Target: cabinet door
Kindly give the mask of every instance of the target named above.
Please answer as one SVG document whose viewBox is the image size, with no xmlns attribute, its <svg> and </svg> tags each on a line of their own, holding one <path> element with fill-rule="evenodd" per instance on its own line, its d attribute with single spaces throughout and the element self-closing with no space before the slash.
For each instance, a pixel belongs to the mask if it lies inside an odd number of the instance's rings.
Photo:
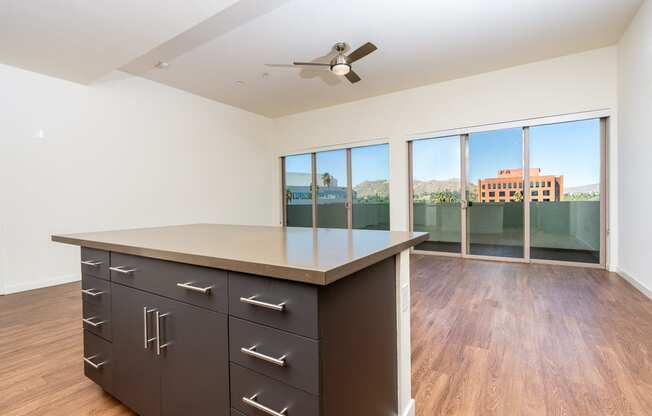
<svg viewBox="0 0 652 416">
<path fill-rule="evenodd" d="M 155 342 L 150 342 L 146 350 L 145 345 L 145 336 L 151 339 L 155 336 L 154 329 L 154 310 L 160 310 L 160 297 L 117 284 L 112 284 L 113 353 L 113 368 L 114 394 L 119 400 L 142 416 L 158 416 L 160 412 L 160 370 L 159 361 L 155 353 Z M 148 308 L 150 312 L 144 315 L 144 308 Z"/>
<path fill-rule="evenodd" d="M 166 416 L 191 415 L 229 416 L 228 334 L 227 315 L 166 299 L 161 301 L 161 312 L 166 314 L 159 322 L 161 342 L 168 345 L 162 349 L 159 359 L 161 371 L 161 414 Z"/>
</svg>

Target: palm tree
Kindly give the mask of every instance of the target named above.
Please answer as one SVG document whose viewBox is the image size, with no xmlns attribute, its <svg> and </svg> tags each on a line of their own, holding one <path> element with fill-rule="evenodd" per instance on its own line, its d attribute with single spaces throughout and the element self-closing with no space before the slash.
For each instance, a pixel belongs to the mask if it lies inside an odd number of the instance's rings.
<svg viewBox="0 0 652 416">
<path fill-rule="evenodd" d="M 330 186 L 332 182 L 332 177 L 328 172 L 324 172 L 321 177 L 323 185 L 326 187 L 330 187 Z"/>
</svg>

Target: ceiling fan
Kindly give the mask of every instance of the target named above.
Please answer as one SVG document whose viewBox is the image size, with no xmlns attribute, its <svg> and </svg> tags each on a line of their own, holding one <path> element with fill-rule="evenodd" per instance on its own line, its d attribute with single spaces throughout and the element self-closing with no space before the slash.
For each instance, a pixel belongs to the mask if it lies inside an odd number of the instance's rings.
<svg viewBox="0 0 652 416">
<path fill-rule="evenodd" d="M 337 52 L 337 55 L 331 59 L 330 63 L 310 62 L 294 62 L 294 66 L 310 66 L 329 67 L 329 70 L 334 74 L 338 76 L 345 76 L 349 82 L 354 83 L 358 82 L 362 79 L 350 68 L 352 63 L 359 60 L 373 52 L 378 48 L 375 45 L 369 42 L 366 43 L 346 56 L 343 52 L 348 48 L 345 42 L 339 42 L 334 45 L 333 49 Z"/>
</svg>

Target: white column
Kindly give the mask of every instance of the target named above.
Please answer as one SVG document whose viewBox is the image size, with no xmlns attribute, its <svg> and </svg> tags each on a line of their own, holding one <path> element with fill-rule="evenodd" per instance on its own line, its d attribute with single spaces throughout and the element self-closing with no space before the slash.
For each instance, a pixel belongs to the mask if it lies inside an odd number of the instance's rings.
<svg viewBox="0 0 652 416">
<path fill-rule="evenodd" d="M 397 302 L 397 328 L 398 384 L 398 394 L 399 416 L 415 416 L 415 402 L 411 395 L 411 340 L 410 317 L 410 254 L 409 250 L 404 250 L 396 256 Z"/>
</svg>

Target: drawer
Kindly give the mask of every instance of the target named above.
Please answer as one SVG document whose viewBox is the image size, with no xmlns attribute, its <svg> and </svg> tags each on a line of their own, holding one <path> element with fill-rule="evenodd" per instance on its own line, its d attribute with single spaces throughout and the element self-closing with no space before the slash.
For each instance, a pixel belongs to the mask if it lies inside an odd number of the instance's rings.
<svg viewBox="0 0 652 416">
<path fill-rule="evenodd" d="M 312 338 L 318 338 L 318 307 L 317 286 L 271 278 L 260 277 L 239 273 L 229 272 L 229 313 L 234 316 Z"/>
<path fill-rule="evenodd" d="M 231 387 L 231 406 L 246 416 L 255 416 L 270 415 L 272 411 L 282 414 L 302 416 L 319 416 L 319 398 L 301 390 L 286 385 L 280 382 L 254 372 L 236 364 L 231 364 L 231 373 L 230 377 Z M 266 411 L 263 407 L 271 411 Z"/>
<path fill-rule="evenodd" d="M 87 275 L 82 275 L 81 291 L 81 295 L 83 302 L 99 305 L 105 305 L 109 308 L 108 310 L 110 313 L 111 297 L 111 291 L 110 282 L 107 280 L 101 279 Z"/>
<path fill-rule="evenodd" d="M 319 395 L 319 342 L 315 340 L 246 321 L 230 316 L 229 326 L 230 360 L 238 364 L 297 388 L 304 390 L 315 395 Z"/>
<path fill-rule="evenodd" d="M 84 374 L 89 378 L 108 392 L 112 393 L 112 344 L 101 338 L 85 330 L 83 334 L 84 340 Z"/>
<path fill-rule="evenodd" d="M 225 271 L 154 259 L 117 253 L 111 253 L 111 281 L 157 294 L 201 307 L 224 313 L 227 312 L 228 297 L 227 290 L 227 275 Z"/>
<path fill-rule="evenodd" d="M 82 320 L 84 329 L 110 341 L 112 337 L 111 310 L 111 306 L 110 302 L 106 303 L 102 303 L 88 302 L 84 301 L 82 305 Z"/>
<path fill-rule="evenodd" d="M 81 268 L 82 274 L 94 276 L 102 279 L 109 280 L 110 276 L 109 272 L 110 258 L 109 252 L 105 251 L 82 247 L 81 250 Z"/>
</svg>

